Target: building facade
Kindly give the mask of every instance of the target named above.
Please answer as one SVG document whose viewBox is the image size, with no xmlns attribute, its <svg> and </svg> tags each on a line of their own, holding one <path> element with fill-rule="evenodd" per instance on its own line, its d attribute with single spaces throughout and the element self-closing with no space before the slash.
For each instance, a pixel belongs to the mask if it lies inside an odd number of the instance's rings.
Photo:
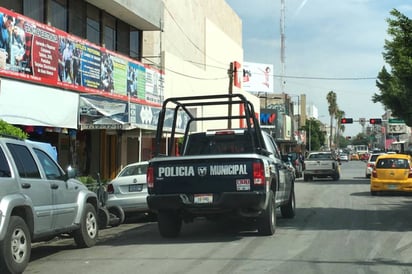
<svg viewBox="0 0 412 274">
<path fill-rule="evenodd" d="M 224 0 L 187 0 L 183 1 L 169 0 L 134 1 L 118 0 L 99 1 L 95 0 L 3 0 L 0 9 L 3 42 L 0 45 L 0 118 L 25 130 L 33 140 L 49 142 L 58 148 L 58 158 L 62 166 L 73 165 L 81 175 L 95 175 L 98 171 L 103 178 L 110 179 L 127 163 L 151 159 L 157 120 L 157 114 L 165 98 L 176 96 L 234 93 L 243 93 L 259 110 L 259 99 L 243 91 L 237 80 L 236 72 L 242 69 L 233 65 L 243 63 L 242 34 L 242 24 L 240 19 Z M 221 114 L 227 109 L 216 109 Z M 203 110 L 195 109 L 200 116 Z M 208 125 L 198 125 L 199 130 Z M 233 80 L 236 85 L 230 86 Z"/>
</svg>

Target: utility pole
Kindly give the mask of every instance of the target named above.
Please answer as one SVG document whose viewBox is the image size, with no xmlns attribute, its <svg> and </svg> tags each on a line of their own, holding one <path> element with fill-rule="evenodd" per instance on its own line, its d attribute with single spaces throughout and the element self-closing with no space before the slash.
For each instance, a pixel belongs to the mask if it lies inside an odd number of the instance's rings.
<svg viewBox="0 0 412 274">
<path fill-rule="evenodd" d="M 281 43 L 281 75 L 280 79 L 281 81 L 281 92 L 284 93 L 285 91 L 285 82 L 284 78 L 285 70 L 285 0 L 281 0 L 281 10 L 280 23 Z"/>
<path fill-rule="evenodd" d="M 229 84 L 228 91 L 229 95 L 232 95 L 233 93 L 233 85 L 234 69 L 234 65 L 232 61 L 230 64 L 230 66 L 228 72 L 229 80 Z M 232 99 L 233 98 L 229 97 L 228 112 L 228 116 L 231 117 L 232 115 L 232 105 L 231 103 Z M 230 117 L 228 120 L 228 129 L 231 129 L 232 127 L 232 122 Z"/>
</svg>

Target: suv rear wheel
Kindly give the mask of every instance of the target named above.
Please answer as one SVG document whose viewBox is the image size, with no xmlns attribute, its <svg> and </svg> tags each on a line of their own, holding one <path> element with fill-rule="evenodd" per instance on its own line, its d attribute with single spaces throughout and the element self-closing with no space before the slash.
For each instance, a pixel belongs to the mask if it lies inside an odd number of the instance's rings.
<svg viewBox="0 0 412 274">
<path fill-rule="evenodd" d="M 19 216 L 11 216 L 9 225 L 4 240 L 0 244 L 0 273 L 22 273 L 28 264 L 30 258 L 31 252 L 31 238 L 29 230 L 27 225 L 23 219 Z"/>
</svg>

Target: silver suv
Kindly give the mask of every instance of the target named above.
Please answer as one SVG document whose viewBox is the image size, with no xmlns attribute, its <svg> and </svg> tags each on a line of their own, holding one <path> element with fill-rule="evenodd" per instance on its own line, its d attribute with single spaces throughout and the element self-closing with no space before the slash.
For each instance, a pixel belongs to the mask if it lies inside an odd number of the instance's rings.
<svg viewBox="0 0 412 274">
<path fill-rule="evenodd" d="M 98 205 L 96 193 L 88 190 L 81 182 L 73 179 L 74 173 L 69 171 L 67 175 L 58 164 L 38 145 L 21 140 L 0 137 L 0 273 L 22 273 L 30 260 L 31 248 L 31 243 L 51 239 L 61 234 L 69 234 L 73 236 L 76 243 L 79 247 L 89 247 L 96 244 L 98 233 L 98 224 L 97 215 Z"/>
</svg>

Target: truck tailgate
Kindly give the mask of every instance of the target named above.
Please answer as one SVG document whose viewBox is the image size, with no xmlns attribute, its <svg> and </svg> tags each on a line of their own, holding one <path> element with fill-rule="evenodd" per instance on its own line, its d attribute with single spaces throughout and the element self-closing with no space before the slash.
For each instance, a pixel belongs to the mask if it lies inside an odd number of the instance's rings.
<svg viewBox="0 0 412 274">
<path fill-rule="evenodd" d="M 312 160 L 310 161 L 306 161 L 305 164 L 305 169 L 308 170 L 329 170 L 334 168 L 333 163 L 329 160 Z"/>
<path fill-rule="evenodd" d="M 154 171 L 154 184 L 153 193 L 160 194 L 193 193 L 208 193 L 227 192 L 262 190 L 263 186 L 253 186 L 253 164 L 261 160 L 254 158 L 248 158 L 243 155 L 240 157 L 197 157 L 195 160 L 191 157 L 170 157 L 150 162 L 149 166 L 153 167 Z"/>
</svg>

